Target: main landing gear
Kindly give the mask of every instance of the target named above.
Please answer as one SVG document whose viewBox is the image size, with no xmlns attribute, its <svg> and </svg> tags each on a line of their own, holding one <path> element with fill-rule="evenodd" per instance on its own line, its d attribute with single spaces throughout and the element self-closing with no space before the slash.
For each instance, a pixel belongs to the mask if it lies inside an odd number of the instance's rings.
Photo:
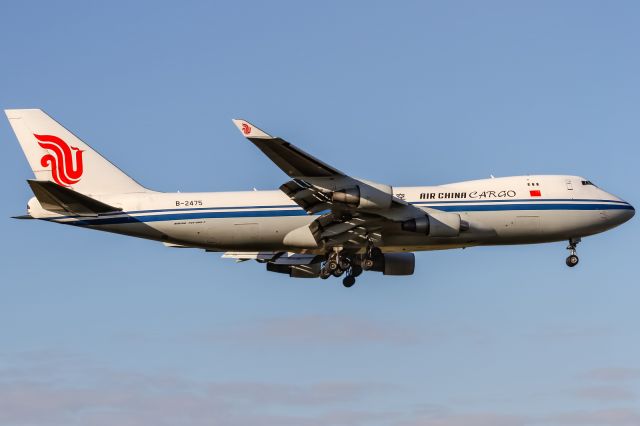
<svg viewBox="0 0 640 426">
<path fill-rule="evenodd" d="M 330 276 L 339 277 L 343 275 L 346 271 L 348 273 L 347 277 L 343 281 L 345 287 L 351 287 L 355 282 L 355 278 L 350 275 L 349 273 L 352 268 L 350 259 L 345 256 L 341 255 L 342 248 L 338 247 L 334 247 L 334 252 L 330 253 L 320 272 L 320 278 L 325 279 L 329 278 Z"/>
<path fill-rule="evenodd" d="M 577 244 L 582 240 L 579 238 L 573 238 L 569 240 L 569 246 L 568 244 L 567 250 L 569 250 L 570 254 L 566 259 L 566 265 L 570 267 L 574 267 L 578 264 L 579 260 L 578 256 L 576 254 L 576 248 Z"/>
<path fill-rule="evenodd" d="M 363 271 L 362 267 L 358 266 L 351 266 L 349 270 L 347 272 L 347 276 L 343 279 L 343 283 L 344 287 L 349 288 L 354 285 L 356 281 L 356 277 L 360 275 Z"/>
<path fill-rule="evenodd" d="M 320 278 L 326 279 L 331 276 L 338 277 L 347 274 L 343 279 L 343 285 L 348 288 L 352 287 L 355 283 L 357 278 L 364 270 L 368 270 L 372 268 L 374 264 L 373 259 L 373 255 L 380 253 L 379 249 L 374 247 L 367 250 L 366 254 L 362 255 L 346 255 L 342 253 L 342 248 L 338 247 L 334 247 L 334 251 L 329 254 L 320 272 Z"/>
</svg>

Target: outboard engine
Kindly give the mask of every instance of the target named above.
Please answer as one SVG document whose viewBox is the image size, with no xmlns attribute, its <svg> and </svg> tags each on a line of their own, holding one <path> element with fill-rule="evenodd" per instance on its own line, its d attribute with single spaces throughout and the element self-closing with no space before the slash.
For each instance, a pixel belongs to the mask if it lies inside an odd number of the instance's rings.
<svg viewBox="0 0 640 426">
<path fill-rule="evenodd" d="M 332 201 L 346 204 L 352 207 L 360 209 L 386 209 L 391 206 L 393 198 L 393 191 L 392 186 L 370 182 L 362 183 L 364 184 L 336 191 L 332 195 Z"/>
</svg>

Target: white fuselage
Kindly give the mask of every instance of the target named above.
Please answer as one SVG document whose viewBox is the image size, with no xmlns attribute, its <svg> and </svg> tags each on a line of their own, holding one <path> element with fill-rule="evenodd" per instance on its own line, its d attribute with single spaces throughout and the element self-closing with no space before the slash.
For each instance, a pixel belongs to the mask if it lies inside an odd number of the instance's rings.
<svg viewBox="0 0 640 426">
<path fill-rule="evenodd" d="M 427 250 L 484 245 L 532 243 L 566 240 L 595 234 L 617 226 L 631 218 L 635 211 L 631 205 L 576 176 L 558 176 L 545 175 L 496 178 L 462 182 L 436 186 L 394 187 L 394 196 L 423 209 L 432 209 L 458 213 L 472 228 L 458 237 L 436 238 L 402 230 L 399 224 L 387 225 L 380 248 L 385 252 Z M 102 196 L 94 195 L 102 202 L 122 208 L 122 212 L 102 215 L 96 217 L 62 216 L 42 209 L 35 198 L 29 202 L 29 213 L 35 218 L 160 241 L 177 245 L 220 251 L 234 250 L 243 251 L 280 250 L 301 251 L 283 244 L 283 237 L 291 231 L 313 221 L 317 216 L 309 215 L 280 191 L 223 192 L 207 193 L 169 193 L 149 192 Z"/>
</svg>

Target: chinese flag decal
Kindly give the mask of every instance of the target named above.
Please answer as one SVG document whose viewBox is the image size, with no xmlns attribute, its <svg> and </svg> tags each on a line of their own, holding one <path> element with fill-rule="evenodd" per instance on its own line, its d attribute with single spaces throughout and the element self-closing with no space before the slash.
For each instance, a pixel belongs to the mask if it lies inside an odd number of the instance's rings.
<svg viewBox="0 0 640 426">
<path fill-rule="evenodd" d="M 533 197 L 541 197 L 541 191 L 539 190 L 530 190 L 530 196 Z"/>
</svg>

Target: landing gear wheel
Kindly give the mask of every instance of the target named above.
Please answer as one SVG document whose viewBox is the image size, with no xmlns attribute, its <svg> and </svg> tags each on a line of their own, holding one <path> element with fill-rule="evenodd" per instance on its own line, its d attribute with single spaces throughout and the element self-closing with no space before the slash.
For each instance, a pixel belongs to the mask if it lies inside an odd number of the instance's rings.
<svg viewBox="0 0 640 426">
<path fill-rule="evenodd" d="M 579 238 L 571 238 L 569 241 L 569 246 L 568 244 L 567 250 L 569 250 L 569 254 L 570 254 L 566 259 L 566 265 L 570 267 L 574 267 L 578 264 L 579 260 L 578 256 L 576 254 L 576 250 L 577 244 L 582 240 Z"/>
<path fill-rule="evenodd" d="M 344 287 L 348 288 L 352 287 L 355 283 L 356 282 L 356 278 L 352 275 L 348 275 L 343 279 L 343 283 Z"/>
<path fill-rule="evenodd" d="M 345 272 L 342 269 L 338 268 L 336 268 L 330 273 L 335 277 L 339 277 Z"/>
<path fill-rule="evenodd" d="M 331 276 L 331 272 L 329 271 L 325 268 L 322 268 L 320 272 L 320 278 L 323 279 L 327 279 Z"/>
<path fill-rule="evenodd" d="M 327 266 L 328 270 L 333 271 L 337 270 L 339 265 L 338 264 L 336 261 L 332 260 L 330 260 L 327 264 Z"/>
<path fill-rule="evenodd" d="M 353 266 L 351 270 L 351 274 L 353 277 L 357 277 L 362 274 L 363 270 L 363 268 L 359 266 Z"/>
<path fill-rule="evenodd" d="M 373 267 L 374 263 L 372 259 L 364 259 L 366 260 L 362 261 L 362 268 L 365 270 L 369 270 Z"/>
<path fill-rule="evenodd" d="M 574 254 L 572 254 L 566 258 L 566 262 L 567 266 L 572 267 L 576 266 L 578 264 L 579 260 L 578 256 Z"/>
</svg>

